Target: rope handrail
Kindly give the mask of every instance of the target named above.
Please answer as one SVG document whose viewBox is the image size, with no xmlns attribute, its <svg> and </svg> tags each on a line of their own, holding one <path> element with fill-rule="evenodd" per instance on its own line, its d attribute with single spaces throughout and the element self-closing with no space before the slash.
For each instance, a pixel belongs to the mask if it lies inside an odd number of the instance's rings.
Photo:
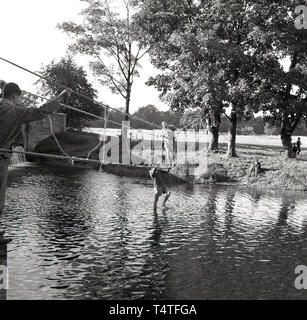
<svg viewBox="0 0 307 320">
<path fill-rule="evenodd" d="M 83 113 L 83 114 L 97 118 L 97 119 L 105 121 L 104 117 L 99 116 L 92 113 L 88 112 L 84 110 L 79 109 L 63 103 L 60 103 L 59 105 L 65 108 L 70 109 L 77 112 Z M 52 100 L 45 97 L 23 90 L 23 92 L 33 96 L 40 99 L 47 101 L 51 101 Z M 116 125 L 123 126 L 120 123 L 112 120 L 109 120 L 107 121 Z"/>
<path fill-rule="evenodd" d="M 75 161 L 92 163 L 102 165 L 100 164 L 107 165 L 122 165 L 134 167 L 145 168 L 150 168 L 154 166 L 151 166 L 140 165 L 130 164 L 125 164 L 117 162 L 103 162 L 99 160 L 82 158 L 78 157 L 68 156 L 57 155 L 42 153 L 23 151 L 7 149 L 0 149 L 0 153 L 8 153 L 12 154 L 13 153 L 39 157 L 46 158 L 62 160 L 68 160 Z"/>
<path fill-rule="evenodd" d="M 62 84 L 55 81 L 50 80 L 46 77 L 30 70 L 1 57 L 0 56 L 0 60 L 1 60 L 43 79 L 49 83 L 53 83 L 72 92 L 81 97 L 98 105 L 104 109 L 104 111 L 109 110 L 107 111 L 113 110 L 120 113 L 124 115 L 129 115 L 130 117 L 141 121 L 152 126 L 153 130 L 150 134 L 155 138 L 155 134 L 154 130 L 157 126 L 153 122 L 149 122 L 136 116 L 131 116 L 127 113 L 121 111 L 103 104 L 92 99 L 83 94 L 80 93 L 73 90 L 67 86 Z M 29 155 L 33 155 L 43 157 L 72 160 L 86 161 L 98 163 L 102 164 L 102 161 L 87 159 L 72 157 L 67 154 L 62 148 L 53 132 L 52 125 L 52 120 L 49 118 L 51 132 L 55 139 L 55 140 L 64 156 L 57 156 L 39 153 L 32 152 L 28 152 L 14 151 L 15 153 L 19 153 Z M 63 103 L 58 104 L 63 107 L 95 118 L 104 121 L 105 126 L 104 131 L 105 133 L 106 125 L 106 121 L 117 125 L 122 127 L 121 123 L 108 119 L 102 117 L 97 115 L 68 105 Z M 178 134 L 184 129 L 202 122 L 204 118 L 194 121 L 180 129 L 176 134 Z M 52 100 L 26 91 L 22 91 L 37 98 L 49 101 Z M 0 152 L 11 152 L 11 150 L 0 149 Z M 139 129 L 142 133 L 143 135 L 143 130 Z M 99 148 L 99 144 L 95 149 Z M 122 164 L 120 163 L 113 163 L 116 164 Z M 157 128 L 161 129 L 160 127 Z M 129 127 L 135 129 L 135 128 Z"/>
<path fill-rule="evenodd" d="M 94 117 L 105 122 L 105 118 L 86 111 L 84 110 L 79 109 L 63 103 L 60 103 L 60 106 L 78 112 L 82 113 L 86 115 Z M 187 128 L 195 124 L 196 125 L 206 118 L 205 117 L 198 120 L 195 120 L 188 124 L 182 128 L 180 128 L 178 132 L 175 133 L 178 134 L 186 128 Z M 51 101 L 51 99 L 23 90 L 24 93 L 28 94 L 40 99 L 47 101 Z M 153 135 L 154 138 L 155 136 L 154 129 L 153 127 L 153 132 L 146 132 L 142 129 L 135 128 L 130 125 L 130 129 L 132 129 L 140 131 L 143 133 L 145 132 L 146 134 Z M 111 120 L 108 117 L 108 122 L 119 126 L 122 127 L 122 124 L 118 122 Z"/>
<path fill-rule="evenodd" d="M 86 115 L 94 117 L 105 122 L 105 118 L 88 112 L 84 110 L 79 109 L 63 103 L 60 103 L 59 105 L 65 108 L 78 112 L 82 113 Z M 37 98 L 47 101 L 51 101 L 53 99 L 48 99 L 48 98 L 32 93 L 24 90 L 22 92 L 27 93 L 25 94 L 31 95 Z M 120 127 L 122 127 L 122 124 L 120 123 L 109 119 L 109 116 L 107 121 Z M 139 129 L 135 128 L 130 125 L 130 129 L 139 130 L 143 132 L 144 132 L 144 129 Z M 150 135 L 154 135 L 154 132 L 149 132 L 151 133 L 145 132 Z M 108 110 L 106 107 L 105 110 Z"/>
<path fill-rule="evenodd" d="M 96 104 L 104 109 L 106 108 L 122 114 L 122 115 L 129 116 L 130 118 L 138 120 L 151 126 L 157 129 L 161 129 L 161 127 L 152 122 L 150 122 L 141 118 L 137 116 L 130 115 L 130 114 L 109 106 L 107 105 L 90 98 L 83 94 L 71 89 L 71 88 L 56 81 L 48 79 L 48 78 L 40 74 L 15 63 L 9 60 L 2 57 L 0 57 L 0 61 L 1 60 L 18 68 L 31 74 L 48 82 L 49 83 L 55 84 L 67 90 L 69 90 L 73 93 L 95 104 Z M 80 111 L 79 109 L 73 109 L 73 107 L 70 107 L 71 109 L 76 111 Z M 189 127 L 192 123 L 184 127 L 184 128 Z M 87 111 L 82 111 L 84 114 L 88 114 L 89 116 L 89 113 L 84 113 Z M 95 115 L 96 119 L 99 116 Z M 179 130 L 183 130 L 183 128 Z M 93 114 L 90 114 L 91 115 L 93 116 Z M 200 119 L 203 120 L 204 118 Z M 111 120 L 108 121 L 111 122 Z"/>
<path fill-rule="evenodd" d="M 71 89 L 71 88 L 56 81 L 48 79 L 48 78 L 40 74 L 15 63 L 2 57 L 0 57 L 0 61 L 1 60 L 16 67 L 33 75 L 37 77 L 42 79 L 51 84 L 54 84 L 65 89 L 69 90 L 73 93 L 103 108 L 107 108 L 114 111 L 123 114 L 121 115 L 129 116 L 129 118 L 135 119 L 147 124 L 151 126 L 154 125 L 155 127 L 160 129 L 161 127 L 156 125 L 152 122 L 150 122 L 141 118 L 137 116 L 130 115 L 130 114 L 109 106 L 103 103 L 97 101 L 83 94 Z"/>
</svg>

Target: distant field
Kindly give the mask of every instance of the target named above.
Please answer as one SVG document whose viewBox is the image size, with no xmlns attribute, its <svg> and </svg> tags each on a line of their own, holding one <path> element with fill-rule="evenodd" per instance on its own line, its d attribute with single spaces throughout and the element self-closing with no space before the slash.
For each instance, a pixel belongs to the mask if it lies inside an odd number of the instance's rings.
<svg viewBox="0 0 307 320">
<path fill-rule="evenodd" d="M 273 136 L 261 135 L 257 136 L 255 135 L 247 136 L 237 135 L 237 144 L 242 145 L 246 145 L 261 146 L 277 148 L 282 148 L 281 140 L 279 136 Z M 143 138 L 147 140 L 152 138 L 154 136 L 156 140 L 161 139 L 159 130 L 152 131 L 148 130 L 129 130 L 129 135 L 131 132 L 131 137 L 141 139 Z M 180 134 L 181 139 L 185 137 L 187 141 L 193 141 L 194 137 L 200 136 L 204 141 L 208 141 L 208 134 L 204 131 L 199 134 L 192 131 L 188 131 L 186 135 L 182 132 Z M 106 135 L 110 135 L 112 136 L 116 135 L 120 135 L 121 129 L 106 129 Z M 227 133 L 221 133 L 220 135 L 219 142 L 222 144 L 228 144 L 228 138 Z M 103 134 L 104 129 L 98 128 L 91 128 L 89 129 L 85 129 L 85 131 L 98 134 Z M 307 137 L 301 136 L 302 148 L 305 149 L 307 148 Z M 297 138 L 295 135 L 293 138 L 293 142 L 297 142 Z"/>
<path fill-rule="evenodd" d="M 259 136 L 237 136 L 237 144 L 248 145 L 271 146 L 274 147 L 282 147 L 280 136 L 270 136 L 263 135 Z M 302 145 L 303 148 L 307 148 L 307 137 L 301 137 Z M 227 143 L 227 135 L 221 135 L 220 138 L 220 142 L 223 143 Z M 293 138 L 293 142 L 296 142 L 298 137 L 294 136 Z"/>
</svg>

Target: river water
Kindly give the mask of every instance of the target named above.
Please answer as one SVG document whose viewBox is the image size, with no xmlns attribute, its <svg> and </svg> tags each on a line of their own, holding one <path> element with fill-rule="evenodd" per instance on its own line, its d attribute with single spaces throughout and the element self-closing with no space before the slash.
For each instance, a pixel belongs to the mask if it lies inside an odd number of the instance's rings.
<svg viewBox="0 0 307 320">
<path fill-rule="evenodd" d="M 123 178 L 94 171 L 75 168 L 55 168 L 35 166 L 18 167 L 10 172 L 7 207 L 2 218 L 2 222 L 13 241 L 9 246 L 8 253 L 9 283 L 8 299 L 266 299 L 307 298 L 307 292 L 296 290 L 294 286 L 296 265 L 307 265 L 307 194 L 277 194 L 239 189 L 231 187 L 173 186 L 168 210 L 164 212 L 160 206 L 157 216 L 152 212 L 153 190 L 150 180 Z"/>
</svg>

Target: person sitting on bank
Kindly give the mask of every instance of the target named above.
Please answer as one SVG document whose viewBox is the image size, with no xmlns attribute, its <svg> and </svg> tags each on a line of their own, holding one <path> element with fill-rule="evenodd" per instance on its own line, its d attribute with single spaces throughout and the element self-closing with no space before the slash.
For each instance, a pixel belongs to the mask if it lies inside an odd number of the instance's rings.
<svg viewBox="0 0 307 320">
<path fill-rule="evenodd" d="M 157 207 L 158 201 L 161 195 L 165 194 L 165 197 L 163 203 L 164 208 L 166 205 L 166 203 L 169 198 L 171 194 L 167 186 L 167 176 L 169 172 L 172 169 L 165 170 L 159 169 L 156 167 L 152 169 L 151 169 L 149 173 L 154 183 L 154 190 L 155 194 L 154 203 L 154 213 L 157 213 Z"/>
<path fill-rule="evenodd" d="M 14 83 L 6 83 L 2 90 L 2 98 L 0 101 L 0 149 L 12 150 L 12 146 L 16 145 L 16 140 L 20 139 L 22 125 L 31 122 L 43 119 L 50 114 L 57 112 L 60 103 L 65 95 L 71 95 L 71 90 L 65 90 L 58 96 L 54 99 L 43 105 L 39 108 L 31 107 L 28 108 L 20 104 L 18 101 L 22 93 L 18 85 Z M 5 205 L 5 199 L 7 184 L 9 161 L 10 163 L 11 152 L 0 152 L 0 219 Z M 0 244 L 8 240 L 0 236 Z M 0 235 L 4 233 L 3 231 L 0 231 Z"/>
<path fill-rule="evenodd" d="M 261 164 L 257 158 L 251 166 L 249 174 L 249 177 L 258 177 L 259 173 L 260 174 L 262 170 Z"/>
</svg>

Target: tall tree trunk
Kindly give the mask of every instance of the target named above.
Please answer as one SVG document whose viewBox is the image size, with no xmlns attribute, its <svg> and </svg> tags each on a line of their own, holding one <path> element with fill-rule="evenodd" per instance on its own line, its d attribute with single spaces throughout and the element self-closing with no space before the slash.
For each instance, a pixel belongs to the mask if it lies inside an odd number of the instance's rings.
<svg viewBox="0 0 307 320">
<path fill-rule="evenodd" d="M 234 112 L 232 112 L 230 117 L 229 118 L 230 122 L 229 131 L 229 138 L 227 156 L 230 157 L 235 157 L 236 155 L 236 140 L 237 122 L 237 114 Z"/>
<path fill-rule="evenodd" d="M 286 130 L 282 130 L 281 133 L 281 138 L 282 144 L 287 154 L 288 159 L 289 158 L 293 158 L 293 153 L 292 138 L 292 134 L 287 133 Z"/>
<path fill-rule="evenodd" d="M 208 115 L 206 120 L 209 136 L 209 143 L 208 152 L 217 151 L 219 150 L 219 144 L 218 146 L 219 138 L 219 132 L 221 120 L 221 116 L 219 111 L 215 110 L 211 110 Z"/>
<path fill-rule="evenodd" d="M 293 158 L 294 156 L 293 152 L 292 137 L 293 133 L 300 121 L 302 117 L 300 114 L 299 114 L 295 116 L 291 116 L 292 120 L 290 120 L 289 115 L 285 114 L 282 119 L 281 138 L 282 144 L 287 154 L 288 159 L 289 158 Z"/>
<path fill-rule="evenodd" d="M 125 116 L 125 121 L 129 121 L 130 106 L 131 94 L 131 86 L 129 82 L 127 85 L 126 105 L 125 110 L 126 115 Z"/>
<path fill-rule="evenodd" d="M 209 137 L 209 143 L 208 152 L 211 152 L 218 151 L 219 132 L 219 127 L 208 127 Z"/>
<path fill-rule="evenodd" d="M 286 111 L 285 110 L 282 117 L 281 138 L 283 146 L 287 153 L 287 157 L 289 158 L 293 158 L 293 156 L 292 135 L 299 121 L 299 117 L 292 125 L 292 119 L 289 118 L 290 114 Z M 283 107 L 287 110 L 287 103 L 289 103 L 289 101 L 291 94 L 292 82 L 288 81 L 286 89 L 285 104 Z M 290 72 L 296 67 L 298 60 L 298 51 L 295 51 L 292 56 L 290 68 L 289 72 Z"/>
</svg>

